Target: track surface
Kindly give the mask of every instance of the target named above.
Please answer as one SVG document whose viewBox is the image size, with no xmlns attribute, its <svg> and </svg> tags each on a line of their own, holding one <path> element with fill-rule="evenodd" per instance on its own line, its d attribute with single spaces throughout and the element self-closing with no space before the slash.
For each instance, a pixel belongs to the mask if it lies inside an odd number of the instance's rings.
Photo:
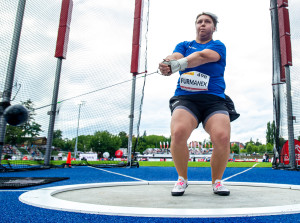
<svg viewBox="0 0 300 223">
<path fill-rule="evenodd" d="M 101 169 L 86 167 L 75 167 L 73 168 L 59 169 L 41 170 L 11 173 L 0 173 L 0 177 L 69 177 L 71 179 L 44 185 L 13 190 L 0 190 L 1 222 L 5 223 L 12 222 L 52 222 L 76 223 L 89 222 L 173 222 L 253 222 L 286 222 L 300 222 L 300 214 L 290 214 L 269 216 L 251 217 L 217 218 L 167 218 L 135 217 L 113 216 L 91 214 L 86 214 L 69 212 L 52 210 L 35 207 L 25 204 L 19 201 L 19 196 L 25 192 L 42 188 L 67 185 L 94 183 L 117 182 L 148 181 L 174 181 L 178 178 L 174 167 L 155 167 L 125 168 Z M 223 178 L 228 182 L 274 183 L 283 184 L 300 185 L 300 171 L 275 170 L 268 168 L 257 168 L 227 168 Z M 210 168 L 189 168 L 189 181 L 211 181 Z M 271 194 L 276 202 L 282 198 L 277 194 Z M 257 194 L 257 198 L 265 195 Z"/>
</svg>

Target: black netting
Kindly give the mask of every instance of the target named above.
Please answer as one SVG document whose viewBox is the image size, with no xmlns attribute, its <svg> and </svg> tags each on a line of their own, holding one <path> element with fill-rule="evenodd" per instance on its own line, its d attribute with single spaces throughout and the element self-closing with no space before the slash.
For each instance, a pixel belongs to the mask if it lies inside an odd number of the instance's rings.
<svg viewBox="0 0 300 223">
<path fill-rule="evenodd" d="M 0 177 L 0 189 L 15 189 L 19 188 L 35 186 L 40 185 L 47 184 L 55 182 L 70 179 L 67 177 Z"/>
<path fill-rule="evenodd" d="M 51 159 L 58 160 L 58 153 L 65 151 L 65 158 L 68 151 L 73 151 L 75 146 L 75 139 L 78 131 L 78 152 L 97 152 L 97 148 L 91 146 L 81 140 L 80 136 L 93 135 L 97 132 L 108 132 L 112 138 L 122 132 L 129 133 L 129 119 L 132 88 L 132 75 L 130 71 L 133 28 L 135 3 L 131 0 L 117 1 L 98 1 L 93 7 L 88 2 L 74 1 L 67 55 L 67 59 L 63 60 L 60 81 L 56 118 L 54 130 L 62 133 L 61 139 L 70 143 L 69 148 L 61 148 L 56 144 L 52 149 Z M 6 138 L 2 153 L 3 167 L 12 169 L 13 164 L 23 168 L 29 168 L 36 166 L 37 160 L 44 160 L 49 121 L 57 60 L 54 56 L 61 8 L 61 1 L 36 0 L 26 2 L 24 17 L 12 92 L 11 105 L 31 101 L 33 109 L 31 114 L 36 124 L 40 125 L 41 130 L 36 136 L 34 141 L 29 141 L 9 138 L 16 129 L 9 128 L 6 132 Z M 5 75 L 0 75 L 0 92 L 2 97 L 5 82 L 18 5 L 18 1 L 0 1 L 0 24 L 2 31 L 0 35 L 0 73 Z M 136 79 L 133 134 L 136 138 L 137 134 L 138 119 L 141 107 L 144 82 L 143 75 L 138 75 Z M 140 59 L 140 72 L 145 72 L 146 66 L 146 28 L 148 24 L 144 21 L 141 44 Z M 81 106 L 80 119 L 80 128 L 78 129 L 78 115 L 79 105 Z M 147 15 L 148 5 L 145 1 L 143 14 Z M 114 151 L 110 148 L 110 158 L 114 156 Z M 22 160 L 30 160 L 29 165 L 24 161 L 22 165 Z M 3 160 L 10 160 L 11 166 Z M 103 158 L 103 152 L 98 158 Z M 89 14 L 84 13 L 88 8 Z M 18 159 L 20 162 L 11 162 Z"/>
</svg>

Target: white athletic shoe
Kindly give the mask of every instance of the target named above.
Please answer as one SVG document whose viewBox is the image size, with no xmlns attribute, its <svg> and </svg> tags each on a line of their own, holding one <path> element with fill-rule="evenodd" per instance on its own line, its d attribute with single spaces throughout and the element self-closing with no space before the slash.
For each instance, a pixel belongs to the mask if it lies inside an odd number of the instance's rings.
<svg viewBox="0 0 300 223">
<path fill-rule="evenodd" d="M 185 190 L 188 186 L 188 180 L 185 180 L 183 177 L 179 176 L 178 180 L 175 184 L 174 187 L 171 192 L 172 196 L 182 196 L 184 194 Z"/>
<path fill-rule="evenodd" d="M 212 184 L 214 194 L 217 194 L 223 196 L 227 196 L 231 193 L 230 192 L 222 183 L 221 180 L 219 180 L 217 179 L 214 184 Z"/>
</svg>

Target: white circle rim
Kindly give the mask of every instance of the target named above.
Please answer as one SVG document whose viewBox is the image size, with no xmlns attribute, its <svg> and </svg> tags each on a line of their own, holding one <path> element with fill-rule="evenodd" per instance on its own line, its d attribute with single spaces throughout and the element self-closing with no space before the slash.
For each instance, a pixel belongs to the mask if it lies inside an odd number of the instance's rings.
<svg viewBox="0 0 300 223">
<path fill-rule="evenodd" d="M 82 184 L 62 186 L 50 187 L 26 192 L 19 196 L 19 200 L 24 203 L 30 205 L 42 208 L 56 210 L 82 213 L 106 215 L 128 216 L 137 217 L 160 217 L 193 218 L 210 218 L 227 217 L 264 216 L 271 215 L 294 214 L 300 213 L 300 204 L 264 207 L 242 208 L 203 209 L 185 209 L 163 208 L 150 208 L 132 207 L 114 206 L 90 204 L 64 200 L 56 198 L 52 195 L 63 192 L 81 189 L 86 189 L 104 187 L 126 186 L 149 185 L 164 185 L 169 184 L 173 185 L 174 181 L 138 181 L 134 182 L 120 182 L 104 183 Z M 296 190 L 300 190 L 300 186 L 296 185 L 262 183 L 238 182 L 227 182 L 223 184 L 230 186 L 239 186 L 262 187 L 276 188 Z M 190 181 L 189 184 L 200 185 L 210 185 L 211 181 Z"/>
</svg>

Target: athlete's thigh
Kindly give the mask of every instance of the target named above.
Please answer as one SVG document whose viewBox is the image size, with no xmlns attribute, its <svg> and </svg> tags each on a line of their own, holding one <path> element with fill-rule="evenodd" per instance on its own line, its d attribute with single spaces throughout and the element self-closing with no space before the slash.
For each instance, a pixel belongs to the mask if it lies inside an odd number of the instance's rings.
<svg viewBox="0 0 300 223">
<path fill-rule="evenodd" d="M 174 133 L 174 131 L 179 131 L 183 133 L 181 134 L 186 134 L 186 136 L 189 136 L 194 129 L 198 126 L 198 122 L 194 115 L 192 114 L 188 111 L 184 109 L 178 108 L 173 111 L 171 121 L 171 133 Z"/>
<path fill-rule="evenodd" d="M 227 115 L 222 113 L 218 113 L 213 115 L 206 121 L 205 128 L 206 132 L 208 132 L 212 139 L 213 138 L 217 137 L 220 135 L 224 136 L 222 137 L 226 137 L 230 138 L 230 128 L 231 130 L 230 124 L 230 120 L 229 115 Z"/>
</svg>

